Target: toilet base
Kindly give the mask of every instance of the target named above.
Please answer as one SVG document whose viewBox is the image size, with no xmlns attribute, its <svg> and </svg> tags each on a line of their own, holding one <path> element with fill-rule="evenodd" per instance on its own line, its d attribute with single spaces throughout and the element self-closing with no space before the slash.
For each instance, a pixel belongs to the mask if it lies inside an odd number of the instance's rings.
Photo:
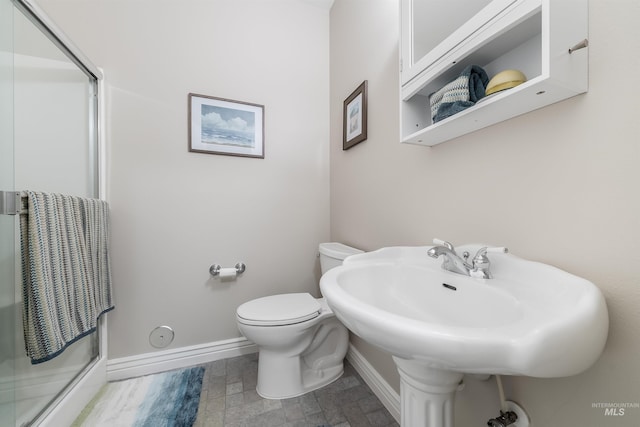
<svg viewBox="0 0 640 427">
<path fill-rule="evenodd" d="M 326 386 L 341 377 L 344 371 L 344 365 L 342 361 L 334 366 L 325 367 L 321 369 L 313 369 L 302 365 L 301 357 L 284 358 L 281 354 L 269 352 L 268 350 L 260 350 L 258 364 L 258 378 L 256 392 L 262 397 L 268 399 L 285 399 L 299 396 Z"/>
<path fill-rule="evenodd" d="M 245 337 L 255 343 L 259 347 L 258 366 L 258 377 L 256 391 L 261 397 L 269 399 L 283 399 L 295 397 L 323 387 L 339 378 L 344 373 L 344 361 L 348 348 L 348 330 L 339 321 L 322 299 L 317 301 L 321 310 L 317 317 L 294 324 L 270 326 L 251 325 L 242 322 L 242 318 L 238 318 L 238 328 Z"/>
</svg>

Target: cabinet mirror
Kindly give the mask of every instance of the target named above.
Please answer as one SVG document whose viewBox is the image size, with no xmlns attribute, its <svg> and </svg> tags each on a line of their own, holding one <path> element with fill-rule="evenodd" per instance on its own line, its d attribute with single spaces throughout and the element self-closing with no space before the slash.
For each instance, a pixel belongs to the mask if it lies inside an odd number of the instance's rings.
<svg viewBox="0 0 640 427">
<path fill-rule="evenodd" d="M 461 26 L 489 3 L 492 0 L 411 0 L 412 18 L 412 46 L 411 65 L 415 64 L 438 45 L 456 29 Z"/>
</svg>

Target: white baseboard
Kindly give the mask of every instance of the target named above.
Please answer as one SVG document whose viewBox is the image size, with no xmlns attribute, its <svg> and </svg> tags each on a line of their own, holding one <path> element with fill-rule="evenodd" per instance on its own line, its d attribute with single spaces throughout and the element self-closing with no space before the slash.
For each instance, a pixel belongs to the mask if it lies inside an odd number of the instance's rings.
<svg viewBox="0 0 640 427">
<path fill-rule="evenodd" d="M 105 361 L 103 357 L 79 382 L 59 405 L 53 405 L 53 409 L 42 417 L 42 421 L 35 425 L 46 426 L 69 425 L 81 410 L 104 383 L 104 366 L 106 362 L 106 380 L 114 381 L 207 363 L 214 361 L 257 352 L 257 346 L 243 337 L 221 341 L 116 359 Z M 351 343 L 347 355 L 347 359 L 399 424 L 400 422 L 400 396 Z"/>
<path fill-rule="evenodd" d="M 243 337 L 204 344 L 149 353 L 129 357 L 107 360 L 107 381 L 114 381 L 162 372 L 207 363 L 218 360 L 258 352 L 257 346 Z"/>
<path fill-rule="evenodd" d="M 363 356 L 351 343 L 347 355 L 347 359 L 371 389 L 381 402 L 395 419 L 399 424 L 401 416 L 400 396 Z"/>
<path fill-rule="evenodd" d="M 257 346 L 245 338 L 241 337 L 211 343 L 163 351 L 110 360 L 107 363 L 107 381 L 114 381 L 176 369 L 183 368 L 219 360 L 257 352 Z M 362 355 L 357 349 L 350 344 L 347 359 L 399 424 L 400 421 L 400 396 Z"/>
</svg>

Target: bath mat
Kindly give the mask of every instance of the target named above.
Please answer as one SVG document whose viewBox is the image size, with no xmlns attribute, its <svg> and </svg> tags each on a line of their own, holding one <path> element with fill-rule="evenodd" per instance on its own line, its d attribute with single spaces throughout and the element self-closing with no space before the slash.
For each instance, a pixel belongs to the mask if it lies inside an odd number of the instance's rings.
<svg viewBox="0 0 640 427">
<path fill-rule="evenodd" d="M 196 367 L 135 378 L 106 384 L 97 395 L 87 406 L 72 425 L 73 427 L 191 427 L 195 421 L 198 409 L 204 371 L 204 367 Z"/>
</svg>

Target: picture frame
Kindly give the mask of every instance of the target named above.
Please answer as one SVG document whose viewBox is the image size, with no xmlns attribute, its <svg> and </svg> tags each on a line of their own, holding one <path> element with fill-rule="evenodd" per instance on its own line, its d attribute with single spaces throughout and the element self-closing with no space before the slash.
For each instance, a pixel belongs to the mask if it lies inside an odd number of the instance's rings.
<svg viewBox="0 0 640 427">
<path fill-rule="evenodd" d="M 264 105 L 192 93 L 188 94 L 188 148 L 189 152 L 258 158 L 264 158 Z"/>
<path fill-rule="evenodd" d="M 343 150 L 346 150 L 367 139 L 367 112 L 368 108 L 367 93 L 368 81 L 365 80 L 345 99 L 343 109 Z"/>
</svg>

